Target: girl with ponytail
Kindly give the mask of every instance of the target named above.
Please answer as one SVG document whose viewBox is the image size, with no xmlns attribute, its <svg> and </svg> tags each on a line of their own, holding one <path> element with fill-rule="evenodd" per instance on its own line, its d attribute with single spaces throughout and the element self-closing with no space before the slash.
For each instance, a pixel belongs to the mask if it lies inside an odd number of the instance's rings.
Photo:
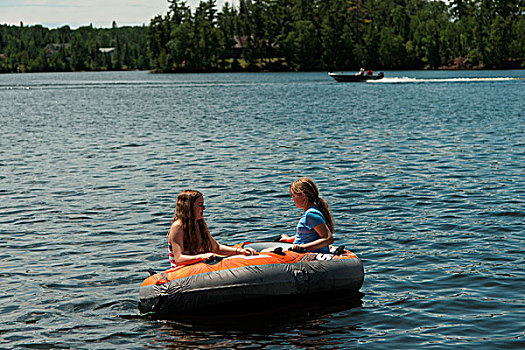
<svg viewBox="0 0 525 350">
<path fill-rule="evenodd" d="M 291 184 L 289 189 L 291 197 L 297 208 L 303 209 L 303 214 L 297 225 L 297 232 L 295 236 L 291 237 L 285 234 L 281 235 L 281 241 L 286 242 L 293 242 L 292 250 L 298 251 L 303 249 L 314 252 L 329 253 L 329 245 L 333 243 L 334 222 L 332 214 L 326 201 L 319 197 L 319 191 L 315 183 L 312 179 L 304 177 L 297 180 Z"/>
<path fill-rule="evenodd" d="M 215 254 L 226 255 L 235 255 L 237 254 L 250 255 L 256 252 L 250 248 L 246 249 L 229 247 L 218 243 L 210 234 L 206 223 L 203 217 L 203 213 L 205 209 L 203 195 L 199 191 L 191 190 L 185 190 L 178 195 L 174 218 L 168 234 L 168 244 L 169 260 L 173 269 L 178 264 L 189 264 L 207 259 Z"/>
</svg>

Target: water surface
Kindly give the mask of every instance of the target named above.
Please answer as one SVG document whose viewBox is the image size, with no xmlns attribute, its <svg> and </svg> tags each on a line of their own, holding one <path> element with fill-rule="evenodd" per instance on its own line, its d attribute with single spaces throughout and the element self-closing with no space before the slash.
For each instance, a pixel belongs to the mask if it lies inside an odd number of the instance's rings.
<svg viewBox="0 0 525 350">
<path fill-rule="evenodd" d="M 217 348 L 420 348 L 424 347 L 523 348 L 525 323 L 523 255 L 525 206 L 525 70 L 469 72 L 386 72 L 384 81 L 360 84 L 338 84 L 325 73 L 188 74 L 156 75 L 143 72 L 97 73 L 21 74 L 0 75 L 0 187 L 1 347 L 10 348 Z M 272 238 L 281 233 L 292 234 L 300 215 L 287 194 L 288 184 L 300 176 L 312 176 L 331 207 L 336 221 L 335 244 L 344 244 L 362 259 L 366 273 L 361 300 L 312 300 L 302 314 L 283 310 L 267 328 L 259 326 L 255 317 L 246 316 L 243 329 L 234 324 L 224 326 L 119 318 L 114 315 L 137 315 L 138 288 L 150 267 L 160 271 L 168 267 L 165 236 L 171 221 L 178 192 L 190 187 L 206 194 L 206 219 L 215 238 L 226 244 Z"/>
</svg>

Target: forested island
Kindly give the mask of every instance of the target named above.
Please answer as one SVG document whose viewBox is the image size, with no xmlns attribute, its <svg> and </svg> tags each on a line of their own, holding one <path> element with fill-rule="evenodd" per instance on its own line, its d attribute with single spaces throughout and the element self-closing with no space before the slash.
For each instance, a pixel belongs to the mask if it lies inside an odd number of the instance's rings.
<svg viewBox="0 0 525 350">
<path fill-rule="evenodd" d="M 240 0 L 235 7 L 227 3 L 219 11 L 214 0 L 202 1 L 195 9 L 190 8 L 185 1 L 169 0 L 169 12 L 151 19 L 149 26 L 120 27 L 114 22 L 112 28 L 95 28 L 89 26 L 72 29 L 67 26 L 51 29 L 40 26 L 21 26 L 0 25 L 0 72 L 88 71 L 111 70 L 151 70 L 157 72 L 183 72 L 353 70 L 363 67 L 386 70 L 407 69 L 498 69 L 525 68 L 525 5 L 522 0 L 453 0 L 449 1 L 405 0 Z"/>
</svg>

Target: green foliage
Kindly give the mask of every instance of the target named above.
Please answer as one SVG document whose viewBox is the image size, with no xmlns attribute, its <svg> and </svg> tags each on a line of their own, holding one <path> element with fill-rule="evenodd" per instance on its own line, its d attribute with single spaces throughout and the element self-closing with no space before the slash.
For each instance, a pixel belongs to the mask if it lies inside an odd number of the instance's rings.
<svg viewBox="0 0 525 350">
<path fill-rule="evenodd" d="M 468 68 L 519 67 L 524 62 L 524 10 L 521 0 L 454 0 L 450 1 L 400 0 L 240 0 L 237 9 L 227 4 L 218 15 L 209 9 L 214 7 L 215 1 L 202 1 L 193 14 L 185 6 L 185 1 L 169 0 L 172 9 L 185 8 L 185 16 L 167 15 L 159 20 L 171 28 L 168 46 L 162 42 L 162 38 L 152 34 L 158 25 L 159 18 L 152 20 L 148 42 L 148 46 L 165 48 L 169 57 L 176 57 L 175 61 L 168 61 L 168 66 L 158 64 L 152 59 L 152 68 L 161 71 L 203 71 L 228 69 L 224 61 L 242 59 L 249 69 L 331 70 L 358 69 L 361 65 L 377 69 Z M 177 62 L 187 62 L 183 67 Z M 154 57 L 164 57 L 159 53 Z M 240 41 L 243 48 L 238 48 Z"/>
<path fill-rule="evenodd" d="M 452 0 L 448 1 L 406 0 L 239 0 L 237 8 L 226 2 L 221 11 L 217 9 L 215 0 L 204 0 L 192 11 L 185 1 L 169 0 L 169 13 L 152 18 L 148 27 L 120 27 L 114 22 L 112 28 L 98 29 L 88 26 L 73 30 L 66 26 L 50 30 L 41 26 L 16 26 L 0 25 L 0 72 L 27 71 L 72 71 L 95 70 L 146 69 L 163 72 L 248 70 L 348 70 L 362 67 L 378 69 L 496 68 L 519 68 L 525 66 L 525 7 L 522 0 Z"/>
<path fill-rule="evenodd" d="M 17 72 L 70 71 L 134 69 L 149 69 L 150 65 L 147 59 L 147 27 L 118 27 L 114 22 L 113 27 L 109 29 L 96 29 L 91 26 L 83 27 L 72 30 L 67 26 L 55 29 L 45 28 L 39 25 L 33 26 L 16 26 L 0 25 L 0 72 Z M 111 52 L 102 52 L 99 48 L 116 48 Z"/>
</svg>

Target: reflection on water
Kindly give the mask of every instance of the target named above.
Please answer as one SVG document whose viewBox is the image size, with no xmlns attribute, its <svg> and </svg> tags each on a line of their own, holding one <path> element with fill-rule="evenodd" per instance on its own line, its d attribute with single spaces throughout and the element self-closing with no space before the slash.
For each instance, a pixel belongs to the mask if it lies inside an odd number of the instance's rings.
<svg viewBox="0 0 525 350">
<path fill-rule="evenodd" d="M 353 293 L 349 295 L 319 295 L 314 298 L 299 300 L 289 303 L 281 302 L 279 306 L 254 304 L 253 309 L 258 307 L 263 310 L 236 314 L 235 308 L 228 313 L 224 310 L 212 310 L 212 315 L 190 316 L 184 316 L 176 321 L 156 321 L 163 325 L 162 341 L 166 341 L 166 332 L 170 339 L 165 343 L 169 348 L 218 347 L 230 348 L 267 347 L 278 343 L 280 347 L 291 348 L 295 347 L 319 349 L 324 348 L 339 348 L 352 344 L 348 340 L 342 341 L 335 336 L 331 325 L 335 320 L 344 316 L 348 321 L 352 319 L 353 309 L 358 309 L 362 304 L 363 293 Z M 358 338 L 360 329 L 358 319 L 344 325 L 346 332 L 352 333 Z"/>
<path fill-rule="evenodd" d="M 363 293 L 358 292 L 348 294 L 336 293 L 316 295 L 279 297 L 266 300 L 262 299 L 226 305 L 217 306 L 208 310 L 201 310 L 197 313 L 178 315 L 174 315 L 169 324 L 175 324 L 181 327 L 203 330 L 223 329 L 228 330 L 261 331 L 275 331 L 288 327 L 292 324 L 305 322 L 313 318 L 317 318 L 362 306 Z"/>
</svg>

